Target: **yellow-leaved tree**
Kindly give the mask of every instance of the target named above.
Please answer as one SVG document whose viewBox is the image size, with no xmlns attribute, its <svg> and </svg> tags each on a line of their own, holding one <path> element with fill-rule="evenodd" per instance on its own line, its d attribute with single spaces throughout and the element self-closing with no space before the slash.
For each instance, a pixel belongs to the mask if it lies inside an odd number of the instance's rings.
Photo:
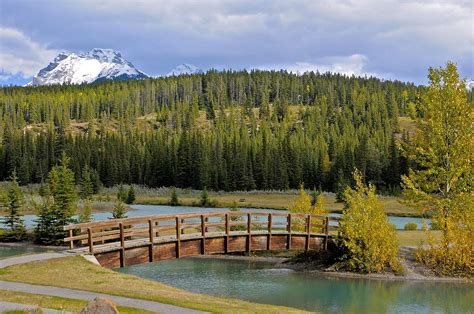
<svg viewBox="0 0 474 314">
<path fill-rule="evenodd" d="M 430 84 L 421 102 L 416 107 L 416 117 L 417 128 L 414 136 L 402 145 L 405 155 L 412 165 L 408 175 L 401 177 L 405 200 L 423 211 L 430 211 L 433 222 L 441 231 L 441 241 L 437 242 L 430 236 L 430 248 L 419 248 L 417 256 L 420 261 L 430 266 L 439 274 L 460 275 L 473 275 L 472 259 L 474 254 L 474 105 L 467 100 L 465 81 L 460 80 L 456 65 L 448 61 L 445 68 L 429 68 L 429 78 Z"/>
<path fill-rule="evenodd" d="M 342 265 L 346 268 L 355 271 L 371 273 L 387 270 L 400 271 L 400 266 L 398 257 L 398 242 L 394 225 L 389 222 L 383 208 L 376 195 L 374 185 L 366 186 L 363 182 L 361 171 L 355 170 L 353 174 L 355 184 L 354 188 L 349 187 L 344 190 L 345 207 L 339 224 L 339 228 L 341 236 L 342 246 L 345 252 Z"/>
<path fill-rule="evenodd" d="M 302 185 L 301 183 L 298 196 L 295 200 L 287 209 L 292 213 L 303 213 L 315 215 L 326 215 L 327 211 L 324 207 L 324 197 L 322 193 L 319 194 L 316 199 L 316 202 L 313 206 L 312 204 L 310 195 L 305 191 L 303 183 Z M 293 229 L 299 231 L 303 231 L 305 228 L 305 218 L 294 218 L 292 221 Z"/>
</svg>

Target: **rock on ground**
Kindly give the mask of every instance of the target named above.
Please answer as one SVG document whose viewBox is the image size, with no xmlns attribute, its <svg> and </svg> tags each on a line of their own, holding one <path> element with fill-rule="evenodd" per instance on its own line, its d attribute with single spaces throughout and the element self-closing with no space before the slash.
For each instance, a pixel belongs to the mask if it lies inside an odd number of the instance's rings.
<svg viewBox="0 0 474 314">
<path fill-rule="evenodd" d="M 98 297 L 93 300 L 94 301 L 89 302 L 87 306 L 83 309 L 81 310 L 79 314 L 118 314 L 119 312 L 113 302 L 106 298 Z"/>
</svg>

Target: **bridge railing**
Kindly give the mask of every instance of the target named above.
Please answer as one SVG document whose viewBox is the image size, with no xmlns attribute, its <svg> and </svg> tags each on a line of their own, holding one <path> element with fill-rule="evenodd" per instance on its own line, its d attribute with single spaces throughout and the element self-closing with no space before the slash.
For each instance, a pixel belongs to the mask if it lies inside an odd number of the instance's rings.
<svg viewBox="0 0 474 314">
<path fill-rule="evenodd" d="M 244 234 L 250 237 L 252 233 L 267 234 L 271 237 L 272 234 L 287 234 L 290 240 L 292 234 L 306 235 L 308 239 L 307 244 L 309 248 L 309 237 L 316 235 L 324 238 L 324 247 L 327 248 L 328 237 L 337 234 L 339 218 L 322 215 L 317 215 L 294 213 L 275 213 L 231 211 L 227 212 L 211 212 L 168 215 L 169 214 L 97 221 L 87 223 L 71 224 L 64 227 L 68 234 L 64 241 L 68 243 L 71 249 L 78 246 L 87 246 L 90 253 L 94 253 L 94 247 L 118 242 L 123 249 L 128 241 L 145 241 L 152 244 L 160 238 L 171 237 L 177 241 L 195 236 L 204 238 L 221 233 L 228 236 L 239 234 Z"/>
</svg>

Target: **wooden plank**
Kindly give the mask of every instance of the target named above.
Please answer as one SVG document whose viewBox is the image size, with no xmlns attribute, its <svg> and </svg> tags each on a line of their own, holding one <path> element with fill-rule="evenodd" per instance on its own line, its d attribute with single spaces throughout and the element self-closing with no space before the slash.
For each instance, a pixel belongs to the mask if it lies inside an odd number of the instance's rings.
<svg viewBox="0 0 474 314">
<path fill-rule="evenodd" d="M 151 219 L 148 220 L 149 228 L 149 239 L 150 243 L 149 248 L 149 262 L 153 262 L 154 258 L 154 251 L 153 253 L 154 245 L 154 235 L 153 220 Z"/>
<path fill-rule="evenodd" d="M 91 228 L 89 228 L 87 229 L 88 237 L 89 251 L 92 255 L 94 251 L 93 250 L 93 245 L 92 232 Z"/>
<path fill-rule="evenodd" d="M 290 250 L 291 248 L 291 235 L 292 219 L 292 215 L 290 212 L 287 217 L 287 222 L 288 220 L 287 227 L 287 234 L 288 232 L 287 241 L 287 249 Z"/>
<path fill-rule="evenodd" d="M 272 223 L 272 213 L 269 213 L 268 216 L 268 227 L 267 232 L 268 230 L 267 245 L 267 250 L 271 250 L 272 231 L 273 226 Z"/>
<path fill-rule="evenodd" d="M 176 240 L 177 238 L 176 247 L 176 258 L 180 258 L 180 237 L 181 233 L 180 231 L 181 227 L 180 224 L 181 220 L 177 215 L 175 219 L 176 225 L 175 227 L 176 231 Z"/>
<path fill-rule="evenodd" d="M 324 250 L 327 251 L 328 240 L 329 234 L 329 217 L 326 217 L 325 220 L 325 233 L 324 246 Z"/>
<path fill-rule="evenodd" d="M 123 224 L 121 223 L 119 223 L 120 239 L 120 245 L 122 249 L 125 247 L 125 242 L 124 231 Z"/>
<path fill-rule="evenodd" d="M 249 212 L 247 215 L 247 234 L 248 232 L 247 246 L 246 251 L 249 253 L 251 250 L 251 215 Z"/>
<path fill-rule="evenodd" d="M 202 238 L 201 247 L 201 254 L 204 255 L 205 253 L 205 246 L 206 240 L 205 242 L 206 230 L 206 223 L 204 215 L 201 215 L 201 234 Z"/>
<path fill-rule="evenodd" d="M 306 219 L 306 228 L 307 234 L 305 247 L 305 251 L 308 252 L 310 250 L 310 246 L 311 228 L 311 215 L 308 215 Z"/>
<path fill-rule="evenodd" d="M 229 215 L 227 212 L 225 215 L 225 231 L 226 235 L 225 244 L 225 253 L 228 253 L 229 243 L 230 226 L 229 225 Z"/>
</svg>

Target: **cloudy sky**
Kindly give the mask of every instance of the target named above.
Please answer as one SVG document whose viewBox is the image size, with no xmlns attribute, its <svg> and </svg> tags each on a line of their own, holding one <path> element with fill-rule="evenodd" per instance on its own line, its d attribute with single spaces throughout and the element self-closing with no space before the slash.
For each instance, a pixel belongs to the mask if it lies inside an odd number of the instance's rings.
<svg viewBox="0 0 474 314">
<path fill-rule="evenodd" d="M 133 0 L 0 0 L 0 85 L 26 83 L 60 51 L 87 51 L 95 47 L 116 49 L 139 69 L 151 75 L 165 74 L 180 63 L 191 63 L 203 69 L 243 68 L 284 69 L 303 72 L 307 70 L 331 71 L 359 75 L 373 75 L 387 79 L 399 79 L 425 84 L 428 66 L 442 66 L 448 60 L 456 61 L 463 77 L 474 78 L 474 27 L 473 4 L 471 0 L 449 0 L 443 1 L 421 0 L 294 0 L 269 1 L 247 0 L 234 1 L 200 0 L 167 1 Z"/>
</svg>

